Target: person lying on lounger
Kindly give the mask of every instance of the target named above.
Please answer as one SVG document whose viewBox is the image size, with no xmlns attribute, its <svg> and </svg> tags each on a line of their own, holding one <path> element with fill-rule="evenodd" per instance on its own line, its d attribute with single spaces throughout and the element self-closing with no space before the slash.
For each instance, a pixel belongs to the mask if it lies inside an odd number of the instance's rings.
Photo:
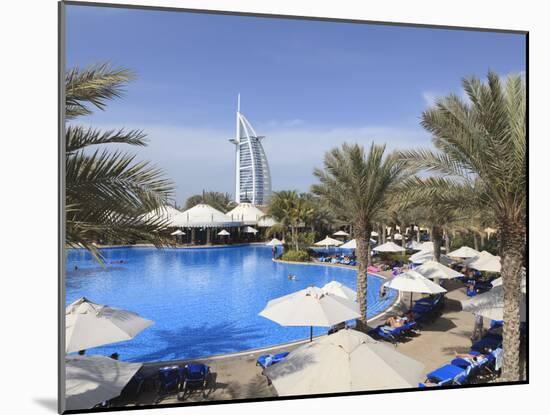
<svg viewBox="0 0 550 415">
<path fill-rule="evenodd" d="M 386 320 L 385 324 L 393 328 L 395 328 L 403 326 L 405 323 L 405 321 L 399 317 L 393 316 Z"/>
<path fill-rule="evenodd" d="M 481 360 L 485 359 L 485 354 L 480 354 L 460 353 L 456 353 L 455 351 L 455 357 L 464 359 L 472 363 L 476 363 Z"/>
</svg>

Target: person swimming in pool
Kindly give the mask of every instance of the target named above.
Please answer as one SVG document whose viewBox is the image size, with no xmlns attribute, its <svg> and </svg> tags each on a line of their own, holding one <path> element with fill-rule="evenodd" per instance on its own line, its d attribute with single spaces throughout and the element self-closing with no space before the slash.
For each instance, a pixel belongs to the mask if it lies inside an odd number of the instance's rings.
<svg viewBox="0 0 550 415">
<path fill-rule="evenodd" d="M 288 274 L 288 279 L 291 280 L 297 280 L 297 277 L 293 274 Z"/>
</svg>

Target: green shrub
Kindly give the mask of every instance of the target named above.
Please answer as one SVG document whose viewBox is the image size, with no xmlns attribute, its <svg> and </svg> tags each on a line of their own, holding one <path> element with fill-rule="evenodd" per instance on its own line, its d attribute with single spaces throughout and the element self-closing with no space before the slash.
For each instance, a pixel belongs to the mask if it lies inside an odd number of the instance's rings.
<svg viewBox="0 0 550 415">
<path fill-rule="evenodd" d="M 287 261 L 300 262 L 308 262 L 310 259 L 308 252 L 301 250 L 295 251 L 297 250 L 291 250 L 284 252 L 280 259 Z"/>
</svg>

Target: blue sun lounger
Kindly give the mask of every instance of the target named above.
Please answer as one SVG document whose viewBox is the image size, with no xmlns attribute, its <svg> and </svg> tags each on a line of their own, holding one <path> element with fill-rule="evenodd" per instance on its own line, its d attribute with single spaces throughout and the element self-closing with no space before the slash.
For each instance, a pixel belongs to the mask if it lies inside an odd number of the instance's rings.
<svg viewBox="0 0 550 415">
<path fill-rule="evenodd" d="M 430 382 L 435 384 L 438 386 L 444 386 L 456 384 L 462 384 L 469 378 L 471 371 L 471 367 L 464 368 L 457 366 L 453 364 L 447 364 L 427 374 L 426 379 Z M 427 385 L 423 384 L 424 388 Z"/>
<path fill-rule="evenodd" d="M 370 330 L 368 334 L 374 337 L 389 341 L 395 343 L 400 339 L 410 333 L 417 325 L 416 321 L 411 321 L 399 327 L 392 328 L 386 325 L 381 325 L 371 330 Z"/>
<path fill-rule="evenodd" d="M 258 365 L 265 369 L 265 368 L 277 363 L 284 359 L 289 353 L 290 352 L 282 352 L 274 355 L 270 354 L 268 354 L 262 355 L 258 357 L 256 364 L 258 367 Z"/>
<path fill-rule="evenodd" d="M 185 399 L 193 390 L 197 390 L 201 392 L 204 397 L 210 376 L 211 376 L 210 367 L 201 363 L 190 363 L 181 368 L 180 379 L 181 384 L 180 388 L 183 393 L 182 399 Z"/>
</svg>

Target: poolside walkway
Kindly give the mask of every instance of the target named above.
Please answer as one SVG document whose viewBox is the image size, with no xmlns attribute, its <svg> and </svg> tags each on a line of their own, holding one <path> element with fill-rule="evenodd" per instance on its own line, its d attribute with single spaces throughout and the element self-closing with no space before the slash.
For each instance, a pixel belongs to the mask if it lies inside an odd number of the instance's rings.
<svg viewBox="0 0 550 415">
<path fill-rule="evenodd" d="M 396 349 L 400 352 L 423 363 L 426 367 L 426 373 L 450 361 L 454 356 L 455 352 L 467 352 L 471 345 L 470 337 L 474 324 L 474 316 L 470 313 L 461 310 L 460 301 L 466 298 L 464 286 L 460 283 L 452 281 L 446 281 L 446 287 L 448 291 L 443 315 L 431 324 L 425 324 L 420 335 L 412 338 L 407 342 L 397 344 Z M 228 400 L 276 396 L 276 391 L 262 374 L 261 368 L 255 365 L 258 356 L 267 352 L 263 350 L 253 352 L 207 358 L 199 360 L 209 365 L 214 375 L 211 388 L 205 397 L 199 394 L 187 398 L 184 402 L 190 402 L 204 400 Z M 156 394 L 155 386 L 151 383 L 145 385 L 137 400 L 137 405 L 148 405 L 155 404 Z M 129 392 L 117 399 L 116 405 L 129 405 L 133 406 L 136 401 L 135 397 Z M 157 364 L 145 364 L 144 370 L 153 375 L 158 368 L 168 364 L 164 362 Z M 160 404 L 181 403 L 176 395 L 172 394 L 167 396 L 159 402 Z M 289 351 L 299 346 L 298 344 L 273 347 L 269 352 Z M 397 308 L 407 309 L 409 297 L 407 294 Z M 387 316 L 371 321 L 370 326 L 375 326 L 383 321 Z M 184 364 L 183 360 L 169 364 Z M 486 321 L 487 327 L 490 322 Z"/>
</svg>

